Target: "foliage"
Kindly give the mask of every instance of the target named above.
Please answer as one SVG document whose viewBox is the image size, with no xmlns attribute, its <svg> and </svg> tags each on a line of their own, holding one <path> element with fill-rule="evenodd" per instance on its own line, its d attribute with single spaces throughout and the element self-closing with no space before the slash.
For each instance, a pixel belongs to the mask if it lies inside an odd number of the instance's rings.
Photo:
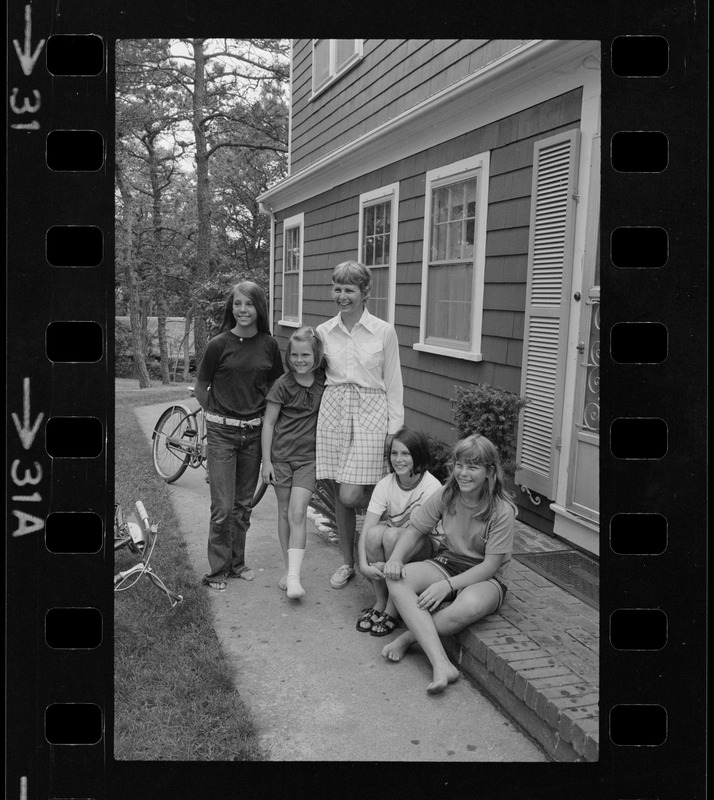
<svg viewBox="0 0 714 800">
<path fill-rule="evenodd" d="M 270 221 L 259 209 L 256 197 L 287 173 L 287 119 L 288 39 L 147 39 L 118 41 L 116 60 L 116 110 L 117 240 L 122 243 L 117 256 L 117 313 L 129 313 L 133 321 L 153 317 L 180 316 L 194 320 L 196 352 L 200 359 L 206 330 L 212 331 L 220 319 L 228 287 L 241 280 L 253 280 L 267 289 Z M 160 354 L 164 371 L 168 359 L 161 329 Z"/>
<path fill-rule="evenodd" d="M 429 471 L 443 484 L 449 477 L 451 470 L 451 457 L 452 447 L 440 440 L 430 435 L 427 436 L 431 460 Z"/>
<path fill-rule="evenodd" d="M 169 761 L 181 760 L 252 761 L 265 759 L 252 720 L 234 682 L 235 676 L 214 631 L 210 600 L 190 567 L 186 544 L 180 532 L 167 485 L 156 475 L 146 438 L 137 425 L 132 406 L 146 403 L 148 391 L 152 402 L 175 401 L 178 389 L 163 388 L 124 392 L 117 388 L 115 451 L 116 467 L 116 500 L 126 512 L 138 499 L 142 500 L 152 520 L 159 523 L 159 535 L 151 564 L 170 588 L 185 597 L 173 610 L 165 596 L 143 577 L 129 590 L 116 594 L 114 635 L 115 673 L 115 757 L 120 760 Z M 126 569 L 137 560 L 124 549 L 116 553 L 115 570 Z"/>
<path fill-rule="evenodd" d="M 516 469 L 517 436 L 519 412 L 527 404 L 527 399 L 498 387 L 485 384 L 475 384 L 467 387 L 455 386 L 456 394 L 452 400 L 458 439 L 463 438 L 473 433 L 479 433 L 489 439 L 496 447 L 500 455 L 505 473 L 513 476 Z"/>
</svg>

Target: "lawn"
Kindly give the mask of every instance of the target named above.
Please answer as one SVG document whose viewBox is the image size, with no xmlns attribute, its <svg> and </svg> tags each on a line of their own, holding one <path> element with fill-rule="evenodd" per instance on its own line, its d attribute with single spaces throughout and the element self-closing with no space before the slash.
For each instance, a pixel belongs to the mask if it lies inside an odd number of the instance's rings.
<svg viewBox="0 0 714 800">
<path fill-rule="evenodd" d="M 209 597 L 192 570 L 165 483 L 155 474 L 150 447 L 132 412 L 135 406 L 179 400 L 186 396 L 185 386 L 160 387 L 137 391 L 136 381 L 117 381 L 115 433 L 116 499 L 127 513 L 138 498 L 143 502 L 152 521 L 159 521 L 159 538 L 150 564 L 169 587 L 185 600 L 172 609 L 166 596 L 144 576 L 130 590 L 115 594 L 115 758 L 122 760 L 198 760 L 247 761 L 267 759 L 258 744 L 252 721 L 235 686 L 233 672 L 215 634 Z M 116 570 L 127 569 L 137 558 L 125 549 L 116 553 Z"/>
</svg>

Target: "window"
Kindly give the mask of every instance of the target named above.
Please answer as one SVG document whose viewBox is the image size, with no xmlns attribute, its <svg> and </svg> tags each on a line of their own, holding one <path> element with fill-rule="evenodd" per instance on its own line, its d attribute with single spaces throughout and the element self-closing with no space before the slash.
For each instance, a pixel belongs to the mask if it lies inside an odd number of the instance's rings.
<svg viewBox="0 0 714 800">
<path fill-rule="evenodd" d="M 317 94 L 362 58 L 362 39 L 314 39 L 313 44 L 313 64 L 312 87 L 313 97 Z"/>
<path fill-rule="evenodd" d="M 481 330 L 483 299 L 489 154 L 485 153 L 427 172 L 426 178 L 420 340 L 415 349 L 473 360 L 481 360 Z"/>
<path fill-rule="evenodd" d="M 360 196 L 359 249 L 358 260 L 370 268 L 373 278 L 373 283 L 369 306 L 370 313 L 393 324 L 394 320 L 394 297 L 395 293 L 399 183 L 386 186 Z"/>
<path fill-rule="evenodd" d="M 301 326 L 302 303 L 303 247 L 304 217 L 303 213 L 283 221 L 284 234 L 283 239 L 283 280 L 282 317 L 280 324 L 297 327 Z"/>
</svg>

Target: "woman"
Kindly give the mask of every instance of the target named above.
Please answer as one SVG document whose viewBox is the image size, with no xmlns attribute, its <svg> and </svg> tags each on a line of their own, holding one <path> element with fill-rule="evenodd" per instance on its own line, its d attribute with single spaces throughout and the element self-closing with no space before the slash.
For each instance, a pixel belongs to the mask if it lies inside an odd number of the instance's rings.
<svg viewBox="0 0 714 800">
<path fill-rule="evenodd" d="M 335 484 L 335 506 L 337 527 L 343 563 L 329 581 L 334 589 L 343 588 L 355 574 L 354 546 L 357 508 L 367 507 L 373 486 L 386 474 L 385 454 L 393 436 L 404 423 L 403 390 L 397 338 L 393 326 L 369 313 L 366 307 L 372 284 L 371 271 L 355 261 L 347 261 L 335 266 L 332 276 L 332 298 L 338 309 L 337 315 L 316 329 L 323 342 L 326 360 L 326 386 L 317 424 L 317 479 L 331 479 Z"/>
</svg>

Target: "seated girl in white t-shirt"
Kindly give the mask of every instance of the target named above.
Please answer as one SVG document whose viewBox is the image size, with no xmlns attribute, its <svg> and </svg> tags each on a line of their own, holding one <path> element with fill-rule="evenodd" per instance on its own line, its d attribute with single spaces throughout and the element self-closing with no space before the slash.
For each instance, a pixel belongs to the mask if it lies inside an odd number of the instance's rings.
<svg viewBox="0 0 714 800">
<path fill-rule="evenodd" d="M 392 632 L 398 623 L 396 608 L 389 598 L 382 567 L 389 559 L 400 534 L 409 521 L 412 513 L 433 493 L 441 488 L 441 484 L 427 469 L 429 462 L 429 450 L 427 438 L 419 432 L 403 427 L 393 436 L 389 456 L 390 474 L 376 484 L 369 503 L 358 544 L 359 566 L 360 572 L 373 583 L 375 598 L 374 606 L 362 610 L 356 625 L 357 631 L 370 633 L 374 636 L 385 636 Z M 423 539 L 408 557 L 407 561 L 419 561 L 430 557 L 437 548 L 437 536 Z"/>
</svg>

